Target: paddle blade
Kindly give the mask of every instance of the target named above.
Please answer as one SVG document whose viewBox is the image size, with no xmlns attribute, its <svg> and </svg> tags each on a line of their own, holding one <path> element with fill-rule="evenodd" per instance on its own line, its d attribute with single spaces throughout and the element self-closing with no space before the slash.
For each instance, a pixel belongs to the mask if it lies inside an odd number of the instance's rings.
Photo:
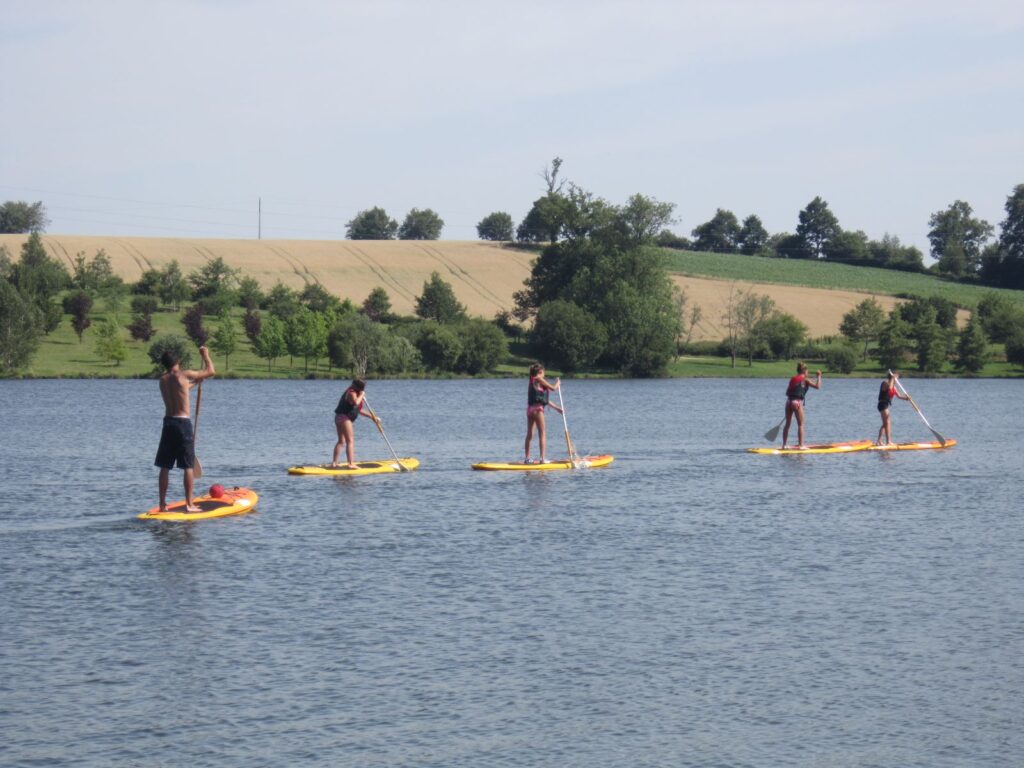
<svg viewBox="0 0 1024 768">
<path fill-rule="evenodd" d="M 777 438 L 783 422 L 780 421 L 777 425 L 774 426 L 770 429 L 764 434 L 764 439 L 768 442 L 774 442 Z"/>
<path fill-rule="evenodd" d="M 203 475 L 203 471 L 201 463 L 198 456 L 194 457 L 193 474 L 193 479 L 200 479 Z"/>
</svg>

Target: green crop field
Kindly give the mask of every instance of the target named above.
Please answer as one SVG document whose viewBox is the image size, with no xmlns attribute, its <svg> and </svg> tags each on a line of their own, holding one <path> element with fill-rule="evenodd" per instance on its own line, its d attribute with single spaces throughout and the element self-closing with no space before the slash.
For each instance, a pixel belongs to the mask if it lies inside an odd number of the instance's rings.
<svg viewBox="0 0 1024 768">
<path fill-rule="evenodd" d="M 986 292 L 996 292 L 1024 305 L 1024 291 L 994 288 L 952 282 L 934 276 L 900 271 L 796 259 L 776 259 L 742 255 L 662 249 L 668 269 L 672 272 L 694 276 L 755 282 L 784 284 L 826 289 L 838 289 L 892 295 L 938 296 L 949 299 L 961 307 L 972 309 Z"/>
</svg>

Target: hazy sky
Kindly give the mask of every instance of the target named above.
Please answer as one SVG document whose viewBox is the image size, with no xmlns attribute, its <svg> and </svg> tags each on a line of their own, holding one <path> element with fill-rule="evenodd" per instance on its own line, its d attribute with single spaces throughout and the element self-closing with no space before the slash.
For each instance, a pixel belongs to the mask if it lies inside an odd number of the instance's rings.
<svg viewBox="0 0 1024 768">
<path fill-rule="evenodd" d="M 359 210 L 379 205 L 400 221 L 411 207 L 433 208 L 445 219 L 444 239 L 476 239 L 475 224 L 490 211 L 505 210 L 518 222 L 544 189 L 540 171 L 556 154 L 564 159 L 563 176 L 616 204 L 637 191 L 678 205 L 676 231 L 687 235 L 720 207 L 761 217 L 770 232 L 794 230 L 798 212 L 816 195 L 824 196 L 844 227 L 880 237 L 887 231 L 927 251 L 928 216 L 961 198 L 996 226 L 1013 186 L 1024 181 L 1024 1 L 779 0 L 472 2 L 370 0 L 366 2 L 97 1 L 3 0 L 0 48 L 5 93 L 0 103 L 0 199 L 44 200 L 56 233 L 163 236 L 256 237 L 257 199 L 262 197 L 264 238 L 343 238 L 345 223 Z"/>
</svg>

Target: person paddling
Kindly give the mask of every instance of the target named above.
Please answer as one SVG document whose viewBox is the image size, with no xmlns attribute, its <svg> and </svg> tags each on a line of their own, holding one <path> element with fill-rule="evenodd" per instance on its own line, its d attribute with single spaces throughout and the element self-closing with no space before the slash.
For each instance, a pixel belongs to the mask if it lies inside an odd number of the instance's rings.
<svg viewBox="0 0 1024 768">
<path fill-rule="evenodd" d="M 538 362 L 530 366 L 530 374 L 527 405 L 527 430 L 524 448 L 525 452 L 524 463 L 530 464 L 531 441 L 536 427 L 538 435 L 540 455 L 540 463 L 546 463 L 546 429 L 544 413 L 544 408 L 549 405 L 561 414 L 562 410 L 556 405 L 549 402 L 549 392 L 559 390 L 560 380 L 556 379 L 554 384 L 549 383 L 544 377 L 545 369 Z"/>
<path fill-rule="evenodd" d="M 357 417 L 361 414 L 377 421 L 376 417 L 364 408 L 364 392 L 366 385 L 365 381 L 357 378 L 353 380 L 351 384 L 342 395 L 335 410 L 335 423 L 338 439 L 334 447 L 333 456 L 330 467 L 337 468 L 341 450 L 345 446 L 348 468 L 357 470 L 358 466 L 355 462 L 354 435 L 354 423 Z"/>
<path fill-rule="evenodd" d="M 807 364 L 800 361 L 797 366 L 797 374 L 791 378 L 786 392 L 785 421 L 783 432 L 783 450 L 788 446 L 788 437 L 792 419 L 796 417 L 798 428 L 798 442 L 797 449 L 802 449 L 806 447 L 804 441 L 804 399 L 809 388 L 821 389 L 822 375 L 820 369 L 816 373 L 816 381 L 810 380 L 807 376 Z"/>
<path fill-rule="evenodd" d="M 894 397 L 902 400 L 909 401 L 909 397 L 899 392 L 896 385 L 898 372 L 889 371 L 887 376 L 881 383 L 879 390 L 877 408 L 881 417 L 881 425 L 875 445 L 883 445 L 881 438 L 885 437 L 885 445 L 893 445 L 891 434 L 891 421 L 890 410 Z"/>
<path fill-rule="evenodd" d="M 203 368 L 198 371 L 180 369 L 180 360 L 178 354 L 168 349 L 161 357 L 161 362 L 166 371 L 158 381 L 165 408 L 161 437 L 154 465 L 160 467 L 159 480 L 159 512 L 167 512 L 166 496 L 169 482 L 169 472 L 175 465 L 184 470 L 185 512 L 197 512 L 202 510 L 193 504 L 194 467 L 195 459 L 193 426 L 190 416 L 190 400 L 189 391 L 192 386 L 215 375 L 214 365 L 206 346 L 199 346 L 199 352 L 203 361 Z"/>
</svg>

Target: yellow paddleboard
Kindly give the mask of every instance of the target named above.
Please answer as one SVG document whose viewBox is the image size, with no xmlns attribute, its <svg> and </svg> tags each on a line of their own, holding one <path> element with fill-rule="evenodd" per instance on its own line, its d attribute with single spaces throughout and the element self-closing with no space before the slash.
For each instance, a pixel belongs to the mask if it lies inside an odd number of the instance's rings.
<svg viewBox="0 0 1024 768">
<path fill-rule="evenodd" d="M 138 516 L 138 519 L 150 520 L 189 521 L 206 519 L 248 513 L 256 507 L 259 497 L 252 489 L 236 487 L 229 489 L 225 489 L 221 497 L 216 499 L 208 495 L 193 498 L 193 504 L 202 510 L 198 512 L 185 512 L 186 501 L 181 501 L 168 505 L 168 511 L 161 513 L 158 506 Z"/>
<path fill-rule="evenodd" d="M 944 444 L 938 441 L 930 442 L 920 442 L 902 443 L 890 445 L 873 445 L 869 446 L 868 450 L 873 451 L 895 451 L 941 449 L 947 449 L 957 445 L 956 439 L 947 439 Z"/>
<path fill-rule="evenodd" d="M 315 475 L 352 476 L 398 472 L 403 470 L 414 470 L 420 465 L 419 460 L 414 458 L 401 458 L 399 461 L 401 466 L 393 460 L 379 461 L 357 462 L 358 469 L 351 469 L 344 465 L 333 467 L 329 465 L 304 465 L 289 467 L 288 473 L 294 475 Z"/>
<path fill-rule="evenodd" d="M 785 449 L 779 448 L 751 448 L 747 450 L 752 453 L 766 455 L 794 455 L 843 453 L 867 450 L 873 443 L 869 440 L 856 441 L 808 445 L 801 449 L 790 447 Z"/>
<path fill-rule="evenodd" d="M 504 471 L 536 471 L 569 470 L 574 468 L 573 464 L 568 458 L 541 464 L 511 463 L 480 463 L 471 465 L 474 470 Z M 610 455 L 598 455 L 578 457 L 575 468 L 592 468 L 608 466 L 615 458 Z"/>
</svg>

